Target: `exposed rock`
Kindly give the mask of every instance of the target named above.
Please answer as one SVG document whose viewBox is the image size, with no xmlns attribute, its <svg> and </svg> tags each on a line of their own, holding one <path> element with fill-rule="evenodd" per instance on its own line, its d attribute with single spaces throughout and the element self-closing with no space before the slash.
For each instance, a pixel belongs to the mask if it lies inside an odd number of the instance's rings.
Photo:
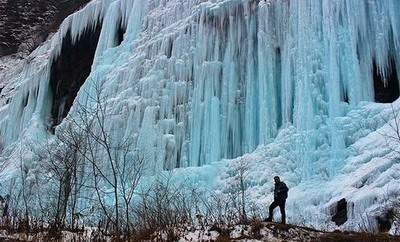
<svg viewBox="0 0 400 242">
<path fill-rule="evenodd" d="M 51 32 L 55 32 L 63 20 L 69 15 L 90 1 L 91 0 L 69 0 L 65 1 L 55 0 L 0 0 L 0 57 L 3 56 L 13 54 L 18 52 L 29 53 L 44 41 Z"/>
<path fill-rule="evenodd" d="M 377 220 L 379 232 L 386 232 L 390 231 L 390 230 L 392 226 L 395 215 L 395 212 L 392 210 L 388 210 L 383 215 L 376 218 Z"/>
</svg>

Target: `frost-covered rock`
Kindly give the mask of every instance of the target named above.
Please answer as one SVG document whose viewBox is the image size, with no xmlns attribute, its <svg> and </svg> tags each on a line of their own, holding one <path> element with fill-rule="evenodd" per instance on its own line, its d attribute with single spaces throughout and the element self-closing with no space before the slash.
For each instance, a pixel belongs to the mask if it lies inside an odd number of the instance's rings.
<svg viewBox="0 0 400 242">
<path fill-rule="evenodd" d="M 89 1 L 89 0 L 60 1 L 52 0 L 0 0 L 0 57 L 7 55 L 18 53 L 28 54 L 43 42 L 51 32 L 55 32 L 64 18 L 69 15 Z"/>
</svg>

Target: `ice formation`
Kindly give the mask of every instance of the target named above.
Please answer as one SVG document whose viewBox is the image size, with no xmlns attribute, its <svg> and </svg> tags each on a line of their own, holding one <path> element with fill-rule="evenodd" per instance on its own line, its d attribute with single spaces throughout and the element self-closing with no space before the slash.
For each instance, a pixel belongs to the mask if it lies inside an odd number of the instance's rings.
<svg viewBox="0 0 400 242">
<path fill-rule="evenodd" d="M 306 176 L 312 175 L 312 166 L 319 159 L 311 154 L 318 146 L 329 145 L 331 154 L 326 168 L 333 174 L 336 168 L 341 166 L 346 141 L 332 121 L 363 100 L 374 101 L 373 78 L 373 63 L 375 62 L 384 81 L 390 69 L 389 62 L 392 58 L 398 67 L 399 59 L 399 2 L 394 0 L 376 1 L 271 1 L 267 3 L 260 1 L 119 1 L 92 1 L 82 10 L 66 19 L 57 34 L 36 52 L 36 56 L 47 54 L 46 60 L 28 65 L 20 75 L 22 85 L 9 106 L 2 116 L 1 129 L 6 145 L 16 141 L 22 132 L 35 119 L 44 124 L 51 102 L 47 89 L 52 60 L 61 54 L 61 44 L 67 32 L 71 31 L 73 41 L 77 41 L 85 30 L 101 22 L 102 30 L 91 74 L 84 88 L 94 83 L 101 83 L 108 96 L 114 97 L 116 110 L 126 110 L 124 119 L 116 131 L 121 135 L 128 130 L 137 138 L 137 146 L 146 150 L 148 163 L 158 168 L 168 168 L 203 165 L 224 158 L 233 158 L 253 150 L 259 145 L 271 142 L 280 128 L 292 123 L 299 131 L 296 148 L 301 158 Z M 117 40 L 119 27 L 125 30 L 122 43 Z"/>
<path fill-rule="evenodd" d="M 136 147 L 146 155 L 146 162 L 154 172 L 174 168 L 207 165 L 225 158 L 236 158 L 263 145 L 273 146 L 277 136 L 290 132 L 290 155 L 295 158 L 285 165 L 298 167 L 293 185 L 317 176 L 334 178 L 348 162 L 348 148 L 356 141 L 349 138 L 345 123 L 339 121 L 351 110 L 357 109 L 361 101 L 375 101 L 374 84 L 374 69 L 379 70 L 377 75 L 386 87 L 392 80 L 388 77 L 395 72 L 400 73 L 400 2 L 396 0 L 345 0 L 341 1 L 321 0 L 304 0 L 300 1 L 278 0 L 269 1 L 243 0 L 93 0 L 90 4 L 64 21 L 58 32 L 31 55 L 31 59 L 21 67 L 17 67 L 0 77 L 9 83 L 2 92 L 13 93 L 11 103 L 1 100 L 0 121 L 1 138 L 7 148 L 26 137 L 44 139 L 50 134 L 48 121 L 51 115 L 52 94 L 49 90 L 49 80 L 53 61 L 62 55 L 62 44 L 69 31 L 74 42 L 78 41 L 85 31 L 90 31 L 97 25 L 101 25 L 101 32 L 91 72 L 78 94 L 77 100 L 85 102 L 96 84 L 100 86 L 116 117 L 108 122 L 116 137 L 133 137 Z M 68 115 L 75 115 L 73 106 Z"/>
</svg>

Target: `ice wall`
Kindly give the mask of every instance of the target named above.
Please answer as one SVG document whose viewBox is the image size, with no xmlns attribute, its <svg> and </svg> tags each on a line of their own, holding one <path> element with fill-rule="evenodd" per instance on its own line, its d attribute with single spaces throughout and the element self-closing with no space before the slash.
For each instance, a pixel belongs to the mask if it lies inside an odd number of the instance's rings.
<svg viewBox="0 0 400 242">
<path fill-rule="evenodd" d="M 1 133 L 6 144 L 16 141 L 35 119 L 40 124 L 45 124 L 51 105 L 48 90 L 48 76 L 51 60 L 59 54 L 63 37 L 69 28 L 77 40 L 83 30 L 102 20 L 102 30 L 91 74 L 78 95 L 78 100 L 85 101 L 95 85 L 99 85 L 112 108 L 113 119 L 108 123 L 114 137 L 132 137 L 136 145 L 145 155 L 146 161 L 153 170 L 202 165 L 225 158 L 231 158 L 254 150 L 258 145 L 272 142 L 282 127 L 292 125 L 297 129 L 294 150 L 305 177 L 311 176 L 316 172 L 314 168 L 321 155 L 329 157 L 327 164 L 318 164 L 331 176 L 344 164 L 346 143 L 340 128 L 335 122 L 335 118 L 344 115 L 349 107 L 354 107 L 361 101 L 373 101 L 373 66 L 375 62 L 384 81 L 391 67 L 400 70 L 400 2 L 396 0 L 353 0 L 333 1 L 329 0 L 273 1 L 239 0 L 96 0 L 79 12 L 66 19 L 57 34 L 33 54 L 34 62 L 26 65 L 23 75 L 14 78 L 22 84 L 12 101 L 1 113 Z M 122 43 L 117 40 L 121 30 L 125 30 Z M 28 95 L 33 90 L 39 90 L 39 95 Z M 390 59 L 394 60 L 396 67 L 389 66 Z M 326 154 L 316 153 L 322 147 Z M 27 95 L 29 104 L 23 105 Z M 69 114 L 74 115 L 74 107 Z"/>
<path fill-rule="evenodd" d="M 0 125 L 1 141 L 6 147 L 17 141 L 24 135 L 33 138 L 43 139 L 47 135 L 52 104 L 51 102 L 52 98 L 49 89 L 49 85 L 51 66 L 53 60 L 59 56 L 62 46 L 62 42 L 68 31 L 72 32 L 71 33 L 72 42 L 76 42 L 84 31 L 94 27 L 103 17 L 107 8 L 111 1 L 95 0 L 88 4 L 85 8 L 74 14 L 66 18 L 61 25 L 59 30 L 48 40 L 31 54 L 23 63 L 23 67 L 13 68 L 6 70 L 1 77 L 1 83 L 8 83 L 2 90 L 7 97 L 7 101 L 1 100 L 0 121 Z"/>
</svg>

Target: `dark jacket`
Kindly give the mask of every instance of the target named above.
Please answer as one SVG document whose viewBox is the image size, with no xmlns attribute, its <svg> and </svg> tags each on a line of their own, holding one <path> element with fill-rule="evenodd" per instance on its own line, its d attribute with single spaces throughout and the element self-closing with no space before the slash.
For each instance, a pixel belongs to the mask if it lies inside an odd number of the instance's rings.
<svg viewBox="0 0 400 242">
<path fill-rule="evenodd" d="M 288 196 L 288 192 L 289 190 L 285 183 L 281 181 L 277 183 L 275 183 L 274 196 L 274 200 L 277 201 L 282 201 L 286 200 Z"/>
</svg>

